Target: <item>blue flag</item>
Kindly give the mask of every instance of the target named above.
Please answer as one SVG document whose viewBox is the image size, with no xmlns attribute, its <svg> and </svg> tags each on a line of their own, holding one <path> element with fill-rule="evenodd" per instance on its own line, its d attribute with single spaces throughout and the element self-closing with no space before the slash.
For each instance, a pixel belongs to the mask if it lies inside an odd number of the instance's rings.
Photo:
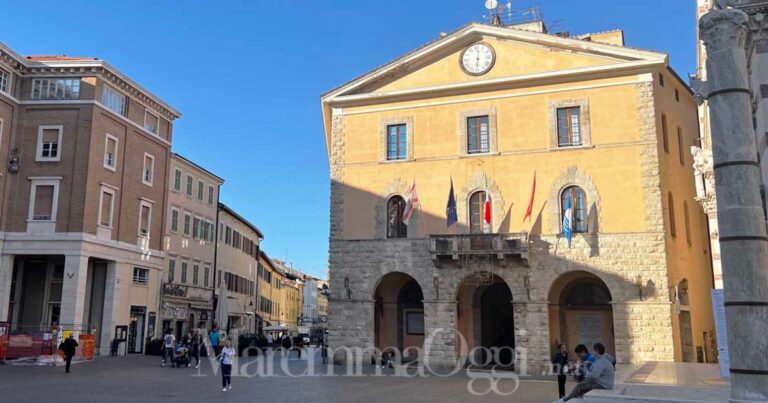
<svg viewBox="0 0 768 403">
<path fill-rule="evenodd" d="M 451 183 L 446 210 L 447 222 L 446 221 L 448 229 L 458 221 L 457 212 L 456 199 L 455 199 L 453 183 L 451 177 Z"/>
<path fill-rule="evenodd" d="M 572 202 L 570 194 L 566 200 L 566 204 L 563 213 L 562 232 L 568 242 L 568 247 L 571 248 L 572 232 Z"/>
</svg>

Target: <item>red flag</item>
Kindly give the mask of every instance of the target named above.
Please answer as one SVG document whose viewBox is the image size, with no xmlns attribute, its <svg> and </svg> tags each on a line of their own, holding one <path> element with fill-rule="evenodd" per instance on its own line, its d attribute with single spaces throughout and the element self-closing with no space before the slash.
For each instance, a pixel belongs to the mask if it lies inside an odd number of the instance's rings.
<svg viewBox="0 0 768 403">
<path fill-rule="evenodd" d="M 489 192 L 486 189 L 485 196 L 486 196 L 484 206 L 484 219 L 486 223 L 490 225 L 491 223 L 491 201 Z"/>
<path fill-rule="evenodd" d="M 532 218 L 532 213 L 534 201 L 536 186 L 536 172 L 534 172 L 533 182 L 531 194 L 529 204 L 525 215 L 523 219 L 524 222 L 527 217 L 528 219 Z"/>
</svg>

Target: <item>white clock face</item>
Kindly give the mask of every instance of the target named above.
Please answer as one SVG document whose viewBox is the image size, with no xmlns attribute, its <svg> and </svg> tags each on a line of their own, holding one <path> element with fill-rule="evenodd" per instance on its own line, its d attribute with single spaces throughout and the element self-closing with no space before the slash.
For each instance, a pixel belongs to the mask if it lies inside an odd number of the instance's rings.
<svg viewBox="0 0 768 403">
<path fill-rule="evenodd" d="M 484 43 L 476 43 L 465 49 L 461 56 L 461 64 L 463 68 L 468 74 L 475 75 L 482 75 L 489 71 L 493 66 L 495 59 L 495 55 L 493 49 L 488 45 Z"/>
</svg>

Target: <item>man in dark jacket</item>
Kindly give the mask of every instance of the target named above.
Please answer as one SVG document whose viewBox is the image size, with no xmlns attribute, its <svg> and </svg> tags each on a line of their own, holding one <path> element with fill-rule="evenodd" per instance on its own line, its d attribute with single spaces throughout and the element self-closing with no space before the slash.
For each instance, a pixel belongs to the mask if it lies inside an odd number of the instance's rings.
<svg viewBox="0 0 768 403">
<path fill-rule="evenodd" d="M 567 348 L 565 344 L 559 344 L 558 349 L 553 356 L 552 360 L 553 368 L 553 372 L 557 375 L 559 398 L 565 397 L 565 386 L 569 364 L 569 360 Z"/>
<path fill-rule="evenodd" d="M 71 333 L 69 337 L 63 342 L 62 342 L 59 348 L 65 355 L 66 368 L 66 373 L 70 373 L 70 367 L 72 359 L 75 354 L 76 349 L 78 346 L 78 344 Z"/>
</svg>

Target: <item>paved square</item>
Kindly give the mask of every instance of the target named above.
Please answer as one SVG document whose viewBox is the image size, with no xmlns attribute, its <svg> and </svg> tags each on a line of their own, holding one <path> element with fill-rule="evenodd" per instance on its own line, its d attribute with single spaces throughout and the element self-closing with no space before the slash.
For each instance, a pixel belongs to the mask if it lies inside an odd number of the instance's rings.
<svg viewBox="0 0 768 403">
<path fill-rule="evenodd" d="M 391 369 L 383 370 L 386 376 L 371 376 L 372 368 L 366 365 L 365 371 L 368 375 L 358 377 L 336 376 L 318 376 L 292 377 L 285 374 L 274 376 L 233 377 L 231 392 L 221 392 L 221 375 L 214 375 L 211 365 L 206 359 L 199 369 L 161 367 L 159 358 L 152 356 L 129 356 L 125 357 L 101 357 L 92 362 L 75 364 L 70 374 L 65 374 L 63 367 L 0 366 L 0 402 L 39 402 L 46 401 L 87 403 L 92 402 L 205 402 L 216 401 L 239 402 L 364 402 L 368 403 L 401 401 L 416 402 L 465 402 L 469 401 L 494 402 L 551 402 L 557 398 L 557 385 L 549 381 L 522 381 L 518 390 L 511 396 L 486 395 L 474 396 L 467 391 L 469 379 L 464 372 L 445 378 L 434 376 L 423 378 L 394 377 Z M 307 369 L 307 360 L 297 360 L 294 353 L 287 363 L 291 373 L 299 373 Z M 258 366 L 265 363 L 261 359 L 241 358 L 240 366 L 247 364 L 249 373 L 256 372 Z M 514 385 L 513 381 L 502 380 L 498 387 L 503 390 L 510 390 Z M 487 390 L 489 384 L 485 379 L 475 382 L 476 389 Z M 276 356 L 271 362 L 279 373 L 280 361 Z M 315 370 L 319 373 L 325 373 L 325 367 L 317 363 Z M 333 370 L 338 374 L 345 368 L 333 365 Z"/>
</svg>

